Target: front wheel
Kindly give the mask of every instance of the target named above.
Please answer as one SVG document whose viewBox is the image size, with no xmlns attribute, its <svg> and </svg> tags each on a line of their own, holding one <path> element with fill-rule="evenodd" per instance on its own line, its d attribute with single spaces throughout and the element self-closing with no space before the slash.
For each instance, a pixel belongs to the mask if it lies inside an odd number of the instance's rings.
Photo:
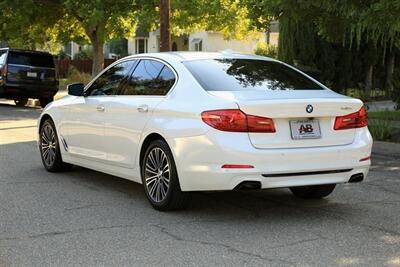
<svg viewBox="0 0 400 267">
<path fill-rule="evenodd" d="M 39 147 L 43 164 L 47 171 L 52 172 L 57 172 L 66 170 L 71 169 L 72 165 L 63 162 L 61 156 L 60 148 L 57 135 L 55 126 L 52 120 L 48 119 L 42 125 L 40 129 Z"/>
<path fill-rule="evenodd" d="M 164 211 L 182 208 L 186 197 L 186 194 L 181 191 L 175 164 L 172 153 L 167 143 L 162 140 L 156 140 L 151 143 L 147 149 L 142 161 L 141 172 L 142 180 L 147 198 L 153 207 L 158 210 Z"/>
<path fill-rule="evenodd" d="M 323 198 L 331 194 L 335 188 L 336 184 L 329 184 L 327 185 L 317 185 L 311 186 L 291 187 L 290 189 L 293 194 L 297 197 L 307 199 L 316 199 Z"/>
</svg>

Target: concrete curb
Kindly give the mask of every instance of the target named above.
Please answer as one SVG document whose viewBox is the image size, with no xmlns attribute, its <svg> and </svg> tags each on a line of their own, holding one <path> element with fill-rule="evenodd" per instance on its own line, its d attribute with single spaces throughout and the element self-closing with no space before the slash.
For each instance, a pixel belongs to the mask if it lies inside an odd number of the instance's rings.
<svg viewBox="0 0 400 267">
<path fill-rule="evenodd" d="M 40 107 L 40 101 L 37 99 L 29 99 L 27 105 L 27 106 Z M 57 100 L 67 95 L 68 94 L 64 91 L 60 91 L 62 92 L 58 92 L 54 97 L 54 100 Z"/>
</svg>

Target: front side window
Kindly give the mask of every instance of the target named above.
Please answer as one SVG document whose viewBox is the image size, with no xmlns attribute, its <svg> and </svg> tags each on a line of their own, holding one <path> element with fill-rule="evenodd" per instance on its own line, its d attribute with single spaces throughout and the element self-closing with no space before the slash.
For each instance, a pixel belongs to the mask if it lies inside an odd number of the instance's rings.
<svg viewBox="0 0 400 267">
<path fill-rule="evenodd" d="M 122 94 L 127 95 L 166 95 L 171 88 L 175 82 L 175 76 L 171 69 L 164 64 L 158 61 L 145 59 L 140 61 L 133 73 L 127 82 L 126 82 L 122 91 Z"/>
<path fill-rule="evenodd" d="M 136 63 L 136 60 L 132 60 L 128 61 L 122 62 L 112 67 L 106 71 L 92 83 L 85 93 L 86 96 L 117 95 L 120 87 L 120 86 L 125 79 L 129 77 L 130 72 L 132 68 Z"/>
<path fill-rule="evenodd" d="M 268 91 L 275 90 L 324 90 L 321 86 L 299 72 L 281 63 L 272 61 L 251 59 L 209 59 L 205 60 L 197 60 L 182 62 L 206 91 L 237 91 L 260 90 Z"/>
</svg>

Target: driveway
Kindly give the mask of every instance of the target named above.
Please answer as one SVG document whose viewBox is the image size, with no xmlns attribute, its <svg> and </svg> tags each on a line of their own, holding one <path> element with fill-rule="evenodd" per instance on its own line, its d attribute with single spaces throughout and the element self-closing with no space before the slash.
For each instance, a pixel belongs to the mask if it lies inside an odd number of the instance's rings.
<svg viewBox="0 0 400 267">
<path fill-rule="evenodd" d="M 148 266 L 153 265 L 176 266 L 219 266 L 223 265 L 274 266 L 400 266 L 400 160 L 381 153 L 373 155 L 373 164 L 368 180 L 363 183 L 340 185 L 327 200 L 307 201 L 294 198 L 287 189 L 255 191 L 208 193 L 194 193 L 185 210 L 170 212 L 159 212 L 152 209 L 146 199 L 141 185 L 112 176 L 77 167 L 66 173 L 48 173 L 43 168 L 36 145 L 36 120 L 41 110 L 36 108 L 19 108 L 6 101 L 0 101 L 0 266 Z"/>
</svg>

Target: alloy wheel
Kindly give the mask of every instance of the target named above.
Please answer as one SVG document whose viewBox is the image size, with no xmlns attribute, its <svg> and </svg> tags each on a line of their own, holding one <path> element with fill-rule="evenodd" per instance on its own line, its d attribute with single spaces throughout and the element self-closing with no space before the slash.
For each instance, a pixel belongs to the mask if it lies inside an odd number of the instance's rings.
<svg viewBox="0 0 400 267">
<path fill-rule="evenodd" d="M 43 128 L 41 135 L 41 150 L 43 158 L 44 161 L 47 166 L 52 166 L 54 163 L 56 155 L 57 144 L 56 143 L 56 136 L 54 131 L 50 124 L 45 124 Z"/>
<path fill-rule="evenodd" d="M 154 202 L 162 202 L 167 195 L 170 185 L 170 165 L 167 157 L 165 153 L 162 149 L 158 147 L 154 147 L 148 154 L 145 163 L 144 180 L 145 184 L 148 194 Z"/>
</svg>

